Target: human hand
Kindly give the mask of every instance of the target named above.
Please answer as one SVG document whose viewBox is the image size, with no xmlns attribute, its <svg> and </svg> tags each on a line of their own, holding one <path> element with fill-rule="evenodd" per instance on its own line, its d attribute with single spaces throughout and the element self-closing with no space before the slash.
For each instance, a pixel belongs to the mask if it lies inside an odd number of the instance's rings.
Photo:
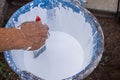
<svg viewBox="0 0 120 80">
<path fill-rule="evenodd" d="M 48 28 L 44 26 L 41 22 L 36 22 L 32 21 L 30 22 L 26 22 L 20 25 L 20 31 L 22 34 L 23 38 L 20 38 L 23 40 L 20 40 L 24 42 L 23 43 L 19 45 L 22 46 L 23 49 L 28 49 L 26 48 L 31 47 L 30 50 L 35 50 L 39 48 L 43 45 L 44 45 L 47 38 L 47 36 Z"/>
</svg>

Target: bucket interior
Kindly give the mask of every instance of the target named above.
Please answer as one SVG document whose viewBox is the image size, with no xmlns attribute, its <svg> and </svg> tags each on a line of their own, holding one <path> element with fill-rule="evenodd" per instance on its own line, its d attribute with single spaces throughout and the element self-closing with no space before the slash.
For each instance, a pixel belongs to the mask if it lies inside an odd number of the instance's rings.
<svg viewBox="0 0 120 80">
<path fill-rule="evenodd" d="M 19 68 L 21 71 L 24 70 L 31 72 L 33 74 L 46 80 L 57 80 L 66 79 L 79 74 L 83 71 L 89 66 L 92 65 L 92 61 L 95 57 L 96 55 L 97 57 L 96 52 L 98 49 L 98 33 L 96 27 L 96 23 L 94 19 L 86 12 L 85 12 L 84 8 L 78 8 L 71 4 L 67 4 L 63 6 L 63 4 L 61 3 L 56 7 L 49 9 L 41 7 L 40 5 L 36 6 L 33 5 L 33 2 L 30 2 L 15 12 L 11 18 L 9 20 L 6 26 L 8 28 L 10 28 L 12 26 L 16 27 L 23 23 L 23 22 L 30 21 L 35 21 L 36 16 L 40 16 L 42 21 L 43 22 L 47 24 L 49 28 L 49 31 L 50 35 L 46 41 L 45 46 L 46 44 L 46 49 L 39 57 L 35 58 L 33 56 L 33 51 L 19 50 L 14 50 L 6 51 L 5 55 L 9 55 L 9 57 L 6 57 L 12 59 L 10 63 L 14 63 L 14 67 Z M 30 8 L 27 7 L 29 6 Z"/>
</svg>

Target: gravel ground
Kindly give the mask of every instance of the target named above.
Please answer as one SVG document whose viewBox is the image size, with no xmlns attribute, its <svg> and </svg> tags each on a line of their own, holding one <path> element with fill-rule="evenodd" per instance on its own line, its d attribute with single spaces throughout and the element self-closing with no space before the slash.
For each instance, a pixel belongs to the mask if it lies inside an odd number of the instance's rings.
<svg viewBox="0 0 120 80">
<path fill-rule="evenodd" d="M 102 29 L 104 33 L 105 39 L 105 51 L 104 51 L 102 59 L 99 65 L 98 66 L 91 75 L 87 78 L 84 80 L 120 80 L 120 25 L 116 22 L 115 18 L 110 18 L 98 17 L 96 16 L 101 25 Z"/>
<path fill-rule="evenodd" d="M 85 80 L 120 80 L 120 24 L 119 24 L 120 22 L 117 22 L 115 18 L 113 17 L 109 17 L 107 14 L 107 17 L 99 16 L 100 15 L 95 13 L 95 15 L 101 25 L 102 29 L 104 33 L 105 39 L 105 50 L 103 54 L 102 60 L 101 61 L 97 67 L 92 73 L 92 74 L 88 76 Z M 8 66 L 4 59 L 3 55 L 1 53 L 0 56 L 0 80 L 16 80 L 18 79 L 17 75 L 13 72 L 12 71 Z M 21 2 L 21 3 L 16 5 L 14 2 L 14 5 L 9 5 L 7 12 L 7 14 L 5 18 L 4 24 L 6 24 L 6 22 L 13 13 L 21 6 L 27 2 Z"/>
</svg>

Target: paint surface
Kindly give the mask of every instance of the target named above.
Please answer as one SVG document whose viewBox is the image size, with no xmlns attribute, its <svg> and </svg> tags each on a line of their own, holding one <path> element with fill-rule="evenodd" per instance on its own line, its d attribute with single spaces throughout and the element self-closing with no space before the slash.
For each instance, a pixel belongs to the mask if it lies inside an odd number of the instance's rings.
<svg viewBox="0 0 120 80">
<path fill-rule="evenodd" d="M 47 47 L 46 51 L 45 51 L 37 58 L 33 58 L 33 52 L 31 51 L 32 52 L 27 51 L 24 55 L 24 64 L 26 68 L 27 71 L 29 71 L 34 74 L 46 80 L 59 80 L 67 78 L 72 76 L 80 72 L 78 71 L 81 71 L 81 68 L 83 64 L 84 56 L 83 50 L 81 46 L 77 40 L 73 37 L 68 34 L 67 34 L 63 32 L 56 31 L 52 31 L 51 33 L 50 31 L 50 36 L 51 35 L 46 42 L 46 49 Z"/>
</svg>

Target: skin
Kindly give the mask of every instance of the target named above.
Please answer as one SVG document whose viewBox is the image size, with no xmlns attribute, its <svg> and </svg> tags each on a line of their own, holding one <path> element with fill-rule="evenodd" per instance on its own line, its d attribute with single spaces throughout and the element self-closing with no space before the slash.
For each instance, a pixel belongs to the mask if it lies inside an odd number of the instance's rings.
<svg viewBox="0 0 120 80">
<path fill-rule="evenodd" d="M 7 51 L 5 50 L 19 49 L 23 49 L 25 50 L 29 48 L 27 47 L 31 47 L 30 50 L 35 50 L 39 48 L 43 45 L 44 45 L 47 38 L 47 34 L 48 30 L 46 26 L 45 28 L 44 24 L 43 26 L 41 22 L 36 22 L 30 21 L 32 22 L 26 22 L 20 25 L 20 29 L 12 28 L 0 28 L 0 52 Z"/>
</svg>

